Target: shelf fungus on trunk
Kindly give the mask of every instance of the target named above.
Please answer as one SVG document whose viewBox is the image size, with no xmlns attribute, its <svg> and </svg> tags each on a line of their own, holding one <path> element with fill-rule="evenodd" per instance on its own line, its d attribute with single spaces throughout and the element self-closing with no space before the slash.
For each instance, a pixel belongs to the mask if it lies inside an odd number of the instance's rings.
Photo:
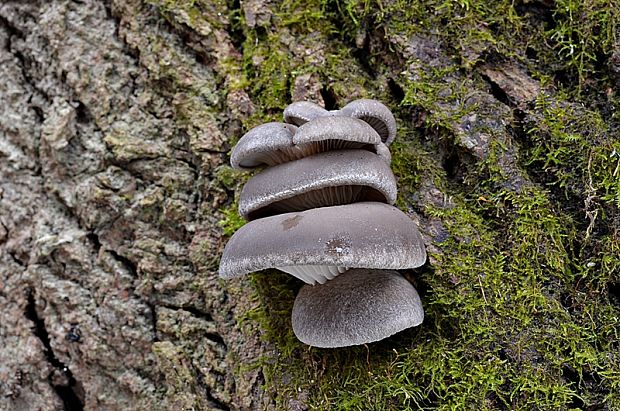
<svg viewBox="0 0 620 411">
<path fill-rule="evenodd" d="M 221 258 L 219 275 L 227 279 L 270 268 L 279 269 L 307 283 L 300 291 L 293 308 L 293 330 L 301 342 L 318 347 L 338 347 L 373 342 L 422 323 L 423 311 L 418 294 L 410 283 L 394 270 L 417 268 L 426 262 L 426 252 L 422 238 L 415 224 L 406 214 L 393 206 L 397 193 L 396 181 L 389 166 L 391 156 L 388 146 L 396 135 L 395 119 L 389 109 L 379 101 L 363 99 L 351 102 L 340 110 L 329 111 L 311 102 L 294 102 L 284 110 L 284 123 L 272 122 L 254 128 L 244 135 L 233 149 L 230 160 L 233 167 L 243 169 L 266 167 L 250 179 L 241 192 L 239 203 L 239 213 L 250 222 L 237 231 L 228 242 Z"/>
<path fill-rule="evenodd" d="M 316 208 L 300 212 L 281 214 L 252 221 L 240 228 L 227 243 L 220 264 L 220 277 L 230 278 L 269 268 L 276 268 L 296 276 L 308 284 L 323 283 L 348 268 L 405 269 L 421 266 L 426 261 L 426 254 L 422 238 L 413 221 L 399 209 L 386 204 L 375 202 L 364 202 L 338 206 Z"/>
<path fill-rule="evenodd" d="M 352 269 L 323 285 L 302 287 L 295 300 L 292 315 L 292 324 L 294 332 L 298 339 L 306 344 L 322 348 L 332 348 L 363 344 L 381 340 L 405 329 L 422 324 L 424 314 L 419 295 L 413 286 L 401 275 L 395 271 L 387 270 Z"/>
<path fill-rule="evenodd" d="M 287 212 L 307 210 L 313 208 L 346 204 L 362 201 L 373 201 L 391 204 L 395 203 L 397 192 L 396 180 L 388 165 L 378 155 L 362 150 L 338 150 L 318 154 L 295 161 L 282 164 L 269 168 L 251 178 L 243 188 L 239 201 L 239 214 L 249 220 Z"/>
<path fill-rule="evenodd" d="M 301 159 L 308 156 L 323 152 L 342 149 L 362 149 L 371 151 L 379 155 L 386 163 L 390 162 L 389 150 L 383 143 L 379 134 L 369 125 L 360 119 L 338 116 L 336 117 L 321 117 L 306 123 L 299 127 L 289 124 L 273 122 L 257 126 L 244 135 L 233 149 L 231 155 L 231 165 L 238 169 L 249 169 L 264 166 L 272 166 Z"/>
</svg>

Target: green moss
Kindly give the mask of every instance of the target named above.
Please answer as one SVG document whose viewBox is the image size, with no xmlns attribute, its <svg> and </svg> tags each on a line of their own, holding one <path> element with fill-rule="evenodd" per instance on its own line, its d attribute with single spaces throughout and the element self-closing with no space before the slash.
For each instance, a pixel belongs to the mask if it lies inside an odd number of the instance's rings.
<svg viewBox="0 0 620 411">
<path fill-rule="evenodd" d="M 388 36 L 401 36 L 408 37 L 418 35 L 428 35 L 437 36 L 444 46 L 453 50 L 461 65 L 468 69 L 473 68 L 480 60 L 483 53 L 491 51 L 513 56 L 516 50 L 509 48 L 509 40 L 521 32 L 522 22 L 515 9 L 513 2 L 502 0 L 503 1 L 488 2 L 480 0 L 432 0 L 411 2 L 404 0 L 390 1 L 386 2 L 373 0 L 347 0 L 345 8 L 350 19 L 348 28 L 362 25 L 363 20 L 372 19 L 375 25 L 382 28 Z"/>
<path fill-rule="evenodd" d="M 260 96 L 259 105 L 264 110 L 283 109 L 290 97 L 289 90 L 289 84 L 291 80 L 291 69 L 290 65 L 291 57 L 282 51 L 282 45 L 278 44 L 278 38 L 271 38 L 265 43 L 259 43 L 254 47 L 250 47 L 248 51 L 248 55 L 254 56 L 264 56 L 257 66 L 255 66 L 256 61 L 247 64 L 250 75 L 253 90 L 253 94 Z M 252 44 L 250 38 L 246 43 Z"/>
<path fill-rule="evenodd" d="M 390 149 L 392 155 L 391 168 L 397 180 L 399 191 L 396 205 L 403 210 L 407 209 L 407 204 L 414 192 L 419 188 L 421 171 L 425 166 L 425 158 L 429 154 L 412 140 L 406 141 L 404 139 L 393 142 Z"/>
<path fill-rule="evenodd" d="M 614 203 L 620 207 L 620 142 L 608 130 L 608 126 L 597 112 L 566 104 L 562 100 L 562 94 L 552 97 L 543 93 L 537 98 L 536 107 L 539 115 L 534 117 L 528 132 L 535 145 L 528 153 L 528 164 L 538 166 L 553 177 L 548 183 L 561 187 L 567 191 L 586 190 L 591 202 L 598 200 Z"/>
<path fill-rule="evenodd" d="M 249 173 L 244 171 L 236 170 L 231 167 L 227 165 L 222 165 L 217 167 L 214 173 L 215 181 L 220 184 L 227 189 L 231 190 L 235 190 L 241 187 L 249 178 Z"/>
<path fill-rule="evenodd" d="M 238 214 L 238 196 L 243 186 L 250 177 L 250 173 L 236 170 L 229 166 L 225 165 L 218 166 L 214 173 L 214 182 L 227 190 L 234 191 L 234 200 L 229 204 L 218 209 L 218 212 L 223 216 L 218 223 L 223 230 L 224 236 L 231 236 L 236 231 L 243 226 L 247 222 Z"/>
<path fill-rule="evenodd" d="M 618 27 L 618 22 L 620 18 L 620 2 L 604 0 L 585 1 L 573 0 L 561 0 L 555 2 L 555 7 L 553 15 L 555 25 L 545 34 L 552 40 L 553 49 L 564 62 L 565 66 L 577 72 L 580 82 L 584 81 L 586 76 L 597 72 L 596 66 L 601 54 L 609 57 L 614 47 L 617 39 Z"/>
<path fill-rule="evenodd" d="M 273 14 L 269 24 L 254 28 L 245 27 L 243 78 L 257 111 L 242 123 L 245 130 L 266 121 L 280 120 L 281 111 L 290 101 L 296 75 L 315 72 L 339 104 L 360 96 L 378 97 L 393 108 L 399 120 L 399 136 L 392 148 L 392 166 L 399 183 L 398 207 L 419 210 L 432 262 L 415 272 L 416 286 L 421 290 L 426 314 L 425 324 L 377 344 L 334 350 L 311 349 L 298 342 L 291 331 L 290 313 L 299 282 L 275 271 L 252 277 L 259 305 L 240 320 L 260 323 L 264 339 L 275 346 L 276 355 L 259 359 L 255 366 L 263 368 L 266 389 L 282 410 L 301 392 L 310 395 L 304 402 L 313 410 L 474 409 L 576 409 L 594 406 L 620 408 L 619 304 L 608 290 L 620 284 L 618 225 L 620 148 L 607 119 L 596 108 L 566 101 L 578 95 L 579 81 L 563 92 L 552 84 L 556 70 L 575 70 L 582 78 L 595 70 L 595 61 L 549 50 L 548 45 L 604 39 L 599 49 L 609 52 L 608 33 L 612 11 L 600 12 L 600 5 L 568 4 L 582 14 L 563 14 L 564 2 L 557 2 L 552 12 L 556 27 L 545 27 L 530 14 L 518 14 L 512 2 L 454 1 L 314 1 L 305 3 L 290 1 L 271 5 Z M 477 95 L 491 92 L 475 70 L 488 59 L 515 59 L 551 83 L 533 106 L 524 108 L 524 122 L 514 121 L 512 110 L 499 103 L 478 105 Z M 461 126 L 465 117 L 475 114 L 484 119 L 478 131 L 489 138 L 484 155 L 469 155 L 456 176 L 447 175 L 441 164 L 448 149 L 467 153 Z M 396 57 L 411 36 L 430 36 L 446 51 L 447 59 L 430 68 L 415 59 L 400 63 Z M 372 75 L 351 56 L 351 45 L 367 28 L 394 48 L 369 56 Z M 230 235 L 243 224 L 234 203 L 222 210 L 225 235 Z M 431 184 L 445 197 L 444 206 L 422 203 L 415 192 Z M 238 190 L 240 177 L 223 167 L 215 172 L 218 183 L 229 190 Z M 404 101 L 394 102 L 386 80 L 390 78 L 404 90 Z M 592 23 L 583 33 L 574 33 L 582 20 Z M 525 51 L 530 48 L 541 60 L 529 59 Z M 582 223 L 586 215 L 592 215 L 596 224 Z M 596 24 L 596 13 L 611 13 Z M 305 55 L 316 44 L 323 47 Z M 577 199 L 568 206 L 564 198 Z"/>
<path fill-rule="evenodd" d="M 231 236 L 236 231 L 243 226 L 246 222 L 238 213 L 238 204 L 235 202 L 230 205 L 230 206 L 218 209 L 221 214 L 222 212 L 223 218 L 219 221 L 219 225 L 223 230 L 223 234 L 227 236 Z"/>
</svg>

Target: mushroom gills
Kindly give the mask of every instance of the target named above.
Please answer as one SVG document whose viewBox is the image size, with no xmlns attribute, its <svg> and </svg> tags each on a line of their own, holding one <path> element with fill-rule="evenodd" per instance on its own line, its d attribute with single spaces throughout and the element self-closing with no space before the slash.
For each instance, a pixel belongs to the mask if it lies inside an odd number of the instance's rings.
<svg viewBox="0 0 620 411">
<path fill-rule="evenodd" d="M 314 146 L 317 152 L 323 152 L 339 150 L 357 149 L 361 149 L 372 152 L 377 153 L 377 149 L 375 144 L 370 144 L 347 140 L 333 139 L 324 140 L 311 143 L 307 144 Z"/>
<path fill-rule="evenodd" d="M 324 152 L 347 149 L 360 149 L 373 152 L 379 154 L 379 150 L 375 145 L 343 140 L 325 140 L 322 141 L 296 145 L 271 151 L 267 150 L 257 153 L 240 161 L 240 166 L 244 168 L 251 168 L 258 167 L 262 165 L 269 167 L 297 160 Z"/>
<path fill-rule="evenodd" d="M 249 214 L 249 220 L 285 213 L 299 211 L 322 207 L 349 204 L 362 201 L 369 201 L 386 203 L 387 201 L 384 195 L 380 192 L 371 187 L 356 185 L 341 185 L 343 186 L 327 187 L 300 194 L 290 198 L 275 202 L 254 211 Z"/>
<path fill-rule="evenodd" d="M 308 284 L 315 285 L 316 283 L 323 284 L 328 281 L 347 271 L 348 267 L 335 266 L 329 265 L 301 265 L 297 266 L 291 266 L 275 267 L 279 270 L 294 276 Z"/>
<path fill-rule="evenodd" d="M 364 99 L 360 99 L 351 102 L 341 109 L 341 114 L 362 120 L 371 126 L 380 136 L 382 141 L 387 145 L 391 143 L 395 136 L 396 132 L 396 125 L 395 118 L 387 106 L 375 100 Z"/>
<path fill-rule="evenodd" d="M 297 146 L 290 146 L 292 147 L 282 148 L 270 151 L 266 150 L 255 154 L 247 158 L 240 161 L 240 165 L 245 168 L 251 168 L 258 167 L 262 165 L 265 165 L 269 167 L 288 162 L 301 159 L 310 155 L 308 148 Z"/>
<path fill-rule="evenodd" d="M 359 119 L 364 121 L 369 124 L 372 128 L 376 130 L 381 137 L 382 135 L 382 139 L 386 140 L 390 133 L 389 127 L 388 127 L 387 123 L 380 118 L 371 116 L 362 116 L 364 115 L 358 117 Z"/>
</svg>

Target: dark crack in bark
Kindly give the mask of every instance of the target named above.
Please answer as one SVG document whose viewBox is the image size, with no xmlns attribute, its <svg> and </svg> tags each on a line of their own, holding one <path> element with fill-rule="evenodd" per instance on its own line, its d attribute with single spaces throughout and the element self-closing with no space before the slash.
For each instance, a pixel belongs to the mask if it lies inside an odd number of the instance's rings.
<svg viewBox="0 0 620 411">
<path fill-rule="evenodd" d="M 28 319 L 33 322 L 34 326 L 33 330 L 36 337 L 40 340 L 44 347 L 44 352 L 48 361 L 56 371 L 49 375 L 48 379 L 53 388 L 62 401 L 66 411 L 80 411 L 84 409 L 84 394 L 81 383 L 75 377 L 71 370 L 57 358 L 51 346 L 50 338 L 45 325 L 45 319 L 40 317 L 36 308 L 36 294 L 35 290 L 28 290 L 27 295 L 27 303 L 25 314 Z M 54 373 L 58 373 L 60 377 L 54 375 Z"/>
</svg>

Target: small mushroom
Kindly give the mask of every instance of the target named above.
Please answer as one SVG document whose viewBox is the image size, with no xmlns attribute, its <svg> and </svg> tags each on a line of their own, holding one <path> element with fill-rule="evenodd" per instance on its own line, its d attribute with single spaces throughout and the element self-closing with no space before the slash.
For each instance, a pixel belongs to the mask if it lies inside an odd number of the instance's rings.
<svg viewBox="0 0 620 411">
<path fill-rule="evenodd" d="M 332 348 L 363 344 L 381 340 L 405 329 L 421 324 L 425 316 L 418 292 L 404 277 L 395 271 L 386 270 L 352 269 L 323 285 L 304 285 L 295 299 L 292 315 L 293 330 L 298 339 L 308 345 L 324 348 Z"/>
<path fill-rule="evenodd" d="M 373 127 L 381 137 L 382 141 L 388 146 L 396 136 L 396 121 L 391 111 L 383 104 L 375 100 L 367 99 L 359 99 L 351 102 L 340 110 L 340 115 L 344 115 L 363 120 Z"/>
<path fill-rule="evenodd" d="M 299 101 L 291 104 L 286 107 L 283 114 L 285 122 L 299 126 L 309 121 L 319 117 L 331 115 L 329 111 L 315 103 L 304 101 Z"/>
<path fill-rule="evenodd" d="M 234 234 L 225 247 L 220 264 L 219 276 L 226 279 L 245 275 L 252 272 L 275 267 L 294 276 L 309 284 L 324 283 L 351 267 L 385 269 L 402 269 L 418 267 L 426 261 L 426 253 L 422 238 L 416 226 L 408 216 L 395 207 L 375 202 L 362 202 L 345 205 L 312 209 L 301 212 L 281 214 L 252 221 L 242 227 Z"/>
<path fill-rule="evenodd" d="M 264 165 L 270 166 L 281 163 L 283 158 L 290 159 L 295 159 L 304 157 L 303 153 L 300 153 L 300 149 L 292 144 L 292 140 L 293 136 L 297 130 L 297 127 L 289 124 L 274 122 L 270 122 L 258 126 L 252 129 L 242 137 L 232 150 L 231 157 L 231 167 L 238 169 L 249 169 Z"/>
<path fill-rule="evenodd" d="M 231 164 L 233 168 L 242 169 L 254 168 L 264 165 L 271 166 L 299 159 L 322 152 L 339 149 L 363 149 L 375 152 L 389 164 L 390 159 L 389 150 L 382 142 L 380 137 L 374 129 L 362 120 L 340 116 L 332 117 L 319 117 L 304 124 L 298 128 L 293 125 L 275 122 L 263 124 L 252 129 L 242 137 L 232 151 L 231 158 Z"/>
<path fill-rule="evenodd" d="M 375 144 L 375 152 L 378 156 L 382 158 L 385 163 L 389 165 L 391 164 L 391 153 L 387 145 L 382 142 Z"/>
<path fill-rule="evenodd" d="M 388 164 L 376 154 L 362 150 L 338 150 L 318 154 L 298 160 L 271 167 L 252 177 L 246 184 L 241 193 L 239 203 L 239 214 L 249 220 L 286 212 L 306 210 L 312 208 L 346 204 L 362 201 L 376 201 L 391 204 L 395 203 L 397 192 L 396 180 Z"/>
<path fill-rule="evenodd" d="M 332 116 L 330 117 L 320 117 L 312 120 L 300 126 L 293 137 L 293 144 L 300 146 L 310 146 L 315 153 L 341 149 L 352 149 L 356 148 L 368 150 L 384 156 L 386 149 L 389 153 L 389 149 L 383 144 L 380 136 L 369 124 L 361 120 L 349 117 L 339 116 Z M 385 160 L 389 165 L 389 158 Z M 378 144 L 384 147 L 377 148 Z"/>
</svg>

